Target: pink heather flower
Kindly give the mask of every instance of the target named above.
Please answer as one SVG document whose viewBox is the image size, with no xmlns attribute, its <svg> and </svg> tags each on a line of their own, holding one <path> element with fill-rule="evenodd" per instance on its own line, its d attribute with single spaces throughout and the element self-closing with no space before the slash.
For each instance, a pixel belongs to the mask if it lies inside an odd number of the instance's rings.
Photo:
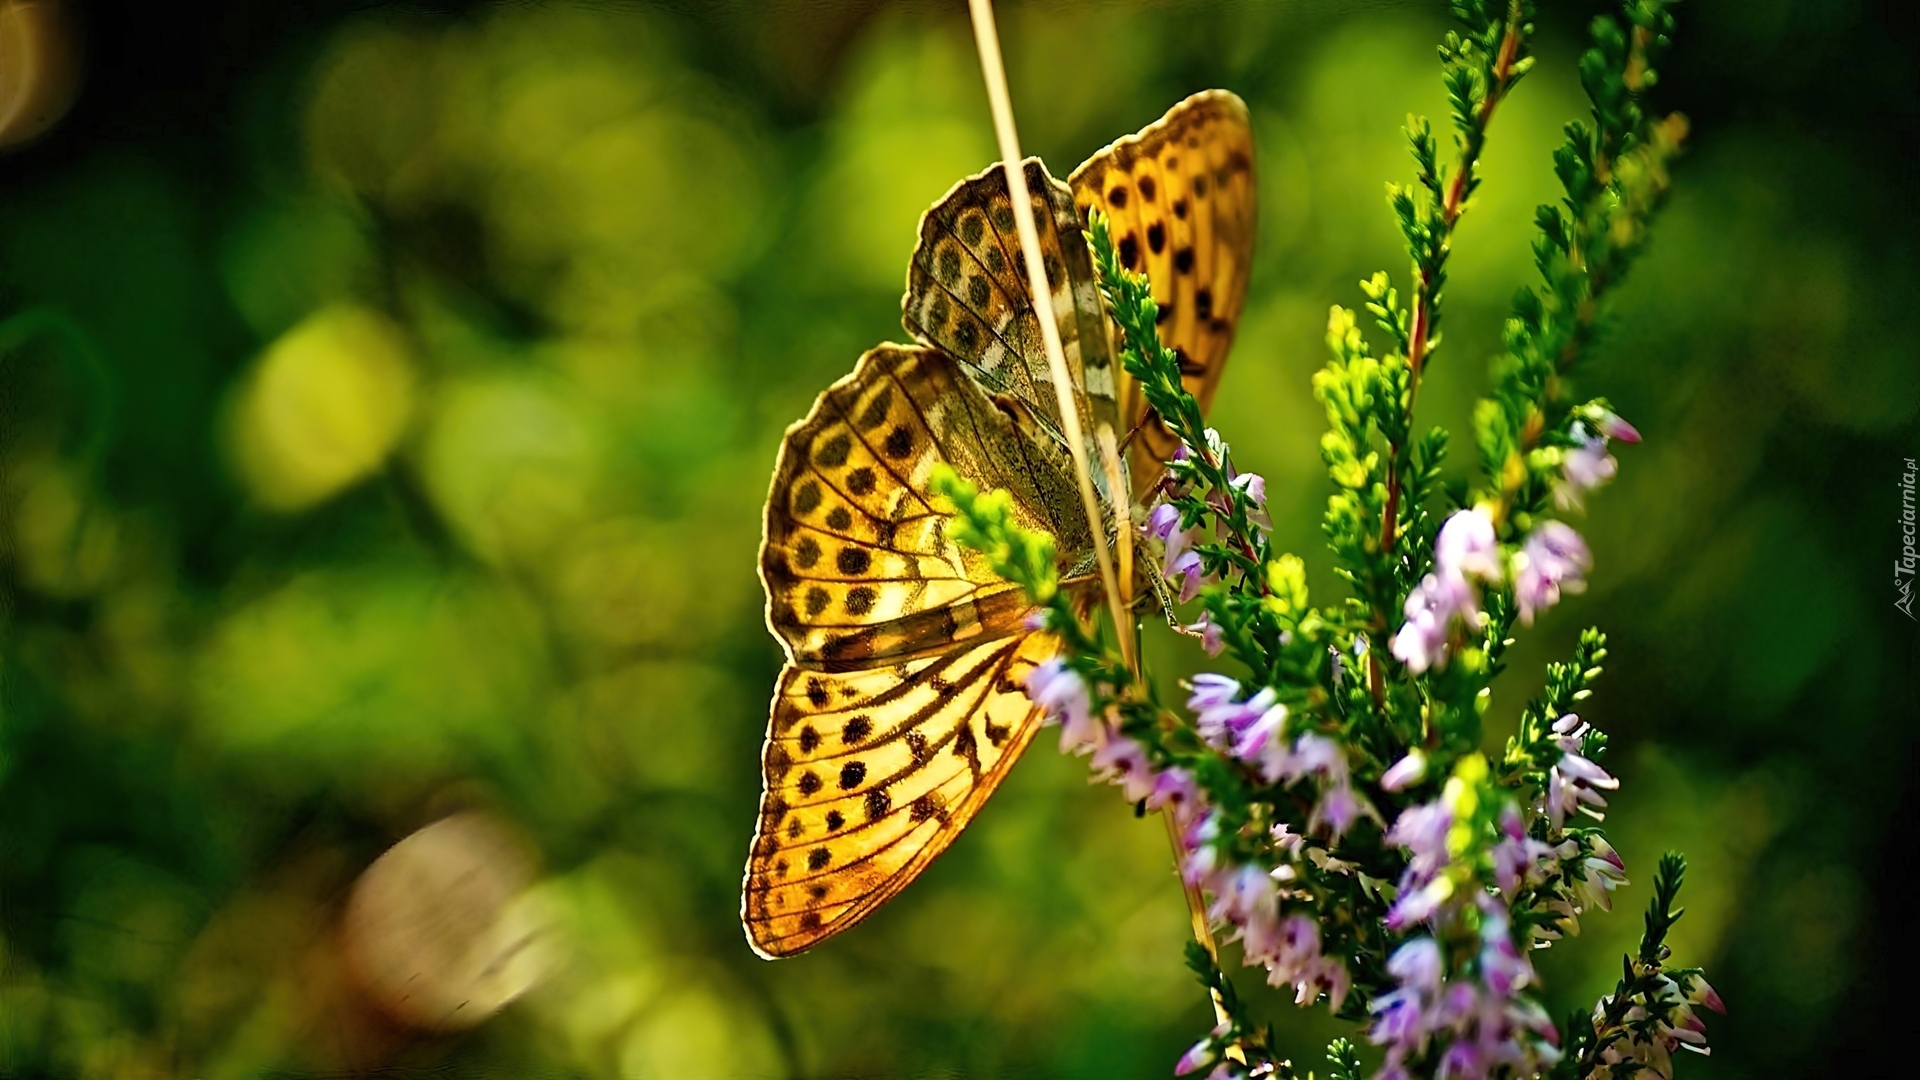
<svg viewBox="0 0 1920 1080">
<path fill-rule="evenodd" d="M 1152 792 L 1145 797 L 1148 809 L 1172 808 L 1178 820 L 1181 809 L 1198 807 L 1201 800 L 1200 792 L 1190 773 L 1183 768 L 1173 767 L 1162 771 L 1157 775 Z"/>
<path fill-rule="evenodd" d="M 1515 593 L 1522 621 L 1531 626 L 1536 612 L 1557 604 L 1562 592 L 1579 593 L 1585 589 L 1584 573 L 1591 567 L 1591 556 L 1584 541 L 1575 530 L 1561 522 L 1547 521 L 1531 534 L 1516 559 Z"/>
<path fill-rule="evenodd" d="M 1416 748 L 1411 751 L 1382 775 L 1380 785 L 1385 791 L 1396 792 L 1410 785 L 1418 782 L 1423 778 L 1427 764 L 1426 756 Z"/>
<path fill-rule="evenodd" d="M 1277 850 L 1287 853 L 1289 857 L 1298 858 L 1305 839 L 1301 834 L 1292 832 L 1285 822 L 1274 825 L 1270 831 L 1270 836 Z"/>
<path fill-rule="evenodd" d="M 1523 820 L 1517 808 L 1509 804 L 1502 810 L 1499 821 L 1502 837 L 1492 850 L 1496 881 L 1502 893 L 1510 898 L 1521 883 L 1533 880 L 1543 864 L 1555 855 L 1552 847 L 1527 835 Z"/>
<path fill-rule="evenodd" d="M 1319 982 L 1322 971 L 1321 938 L 1318 924 L 1310 916 L 1295 914 L 1281 922 L 1272 937 L 1262 942 L 1266 946 L 1257 953 L 1249 946 L 1249 961 L 1261 963 L 1268 968 L 1268 983 L 1273 986 L 1294 985 L 1299 1004 L 1310 1003 L 1320 990 Z"/>
<path fill-rule="evenodd" d="M 1181 518 L 1180 510 L 1175 506 L 1164 502 L 1155 506 L 1149 514 L 1146 529 L 1148 534 L 1164 542 L 1168 541 L 1179 529 Z"/>
<path fill-rule="evenodd" d="M 1482 942 L 1480 961 L 1482 979 L 1495 996 L 1506 1000 L 1533 981 L 1534 973 L 1531 963 L 1515 946 L 1511 937 L 1511 921 L 1504 905 L 1488 897 L 1481 900 L 1482 921 L 1480 931 Z"/>
<path fill-rule="evenodd" d="M 1335 956 L 1323 956 L 1318 963 L 1312 977 L 1315 991 L 1327 993 L 1328 999 L 1328 1010 L 1333 1013 L 1338 1013 L 1351 989 L 1352 979 L 1344 961 Z M 1296 1004 L 1310 1004 L 1314 998 L 1309 996 L 1303 1002 L 1297 995 Z"/>
<path fill-rule="evenodd" d="M 1608 439 L 1615 440 L 1630 444 L 1638 444 L 1641 440 L 1641 435 L 1630 423 L 1610 411 L 1601 411 L 1596 423 L 1602 436 Z"/>
<path fill-rule="evenodd" d="M 1458 576 L 1497 582 L 1503 577 L 1495 528 L 1490 516 L 1483 510 L 1475 508 L 1454 512 L 1442 526 L 1435 543 L 1435 573 L 1442 578 Z"/>
<path fill-rule="evenodd" d="M 1202 673 L 1193 677 L 1189 684 L 1191 692 L 1188 704 L 1189 708 L 1197 712 L 1228 703 L 1239 694 L 1241 687 L 1239 682 L 1229 677 L 1212 673 Z"/>
<path fill-rule="evenodd" d="M 1266 482 L 1260 474 L 1246 473 L 1234 477 L 1230 482 L 1231 486 L 1243 492 L 1250 503 L 1249 522 L 1263 531 L 1270 531 L 1272 527 L 1271 520 L 1266 509 Z"/>
<path fill-rule="evenodd" d="M 1176 1076 L 1184 1076 L 1214 1064 L 1220 1057 L 1224 1041 L 1231 1029 L 1230 1023 L 1221 1023 L 1207 1036 L 1188 1049 L 1176 1063 L 1174 1071 Z"/>
<path fill-rule="evenodd" d="M 1242 760 L 1264 764 L 1272 760 L 1276 748 L 1285 751 L 1282 736 L 1288 715 L 1286 705 L 1273 704 L 1235 733 L 1230 727 L 1228 734 L 1232 737 L 1231 752 Z M 1269 694 L 1270 690 L 1256 695 L 1255 702 Z"/>
<path fill-rule="evenodd" d="M 1442 1056 L 1435 1074 L 1438 1080 L 1461 1080 L 1465 1078 L 1477 1078 L 1486 1076 L 1487 1068 L 1480 1047 L 1474 1042 L 1462 1040 L 1450 1044 Z"/>
<path fill-rule="evenodd" d="M 1602 836 L 1591 836 L 1592 854 L 1582 860 L 1576 871 L 1578 875 L 1569 883 L 1579 911 L 1597 908 L 1603 911 L 1611 911 L 1611 892 L 1629 883 L 1624 864 L 1617 852 Z"/>
<path fill-rule="evenodd" d="M 1565 753 L 1580 753 L 1586 736 L 1592 729 L 1576 713 L 1565 713 L 1550 726 L 1554 736 L 1554 741 Z"/>
<path fill-rule="evenodd" d="M 1424 878 L 1437 872 L 1448 860 L 1446 837 L 1453 822 L 1452 812 L 1441 802 L 1412 806 L 1401 812 L 1387 833 L 1387 842 L 1408 849 L 1410 856 L 1409 872 Z"/>
<path fill-rule="evenodd" d="M 1389 929 L 1398 932 L 1409 926 L 1425 921 L 1432 917 L 1441 904 L 1452 895 L 1451 881 L 1445 877 L 1437 877 L 1420 887 L 1403 891 L 1389 911 L 1384 921 Z"/>
<path fill-rule="evenodd" d="M 1168 581 L 1179 583 L 1178 603 L 1187 603 L 1193 600 L 1204 585 L 1212 583 L 1215 579 L 1214 575 L 1206 573 L 1200 553 L 1182 544 L 1177 556 L 1171 554 L 1175 549 L 1174 544 L 1169 544 L 1169 557 L 1163 572 Z M 1184 537 L 1189 534 L 1181 533 L 1175 537 Z"/>
<path fill-rule="evenodd" d="M 1241 743 L 1243 735 L 1273 709 L 1281 710 L 1269 726 L 1275 728 L 1286 716 L 1285 707 L 1276 704 L 1277 694 L 1272 688 L 1264 688 L 1242 703 L 1223 698 L 1222 687 L 1215 683 L 1208 683 L 1203 693 L 1200 678 L 1196 678 L 1194 692 L 1188 704 L 1196 710 L 1196 726 L 1201 737 L 1216 747 L 1232 750 Z M 1239 684 L 1232 682 L 1232 691 L 1238 692 Z"/>
<path fill-rule="evenodd" d="M 1330 779 L 1344 780 L 1347 774 L 1346 759 L 1338 743 L 1324 736 L 1311 732 L 1301 736 L 1296 742 L 1294 748 L 1294 763 L 1300 775 L 1317 774 Z"/>
<path fill-rule="evenodd" d="M 1703 1005 L 1714 1012 L 1725 1015 L 1727 1010 L 1724 1002 L 1713 988 L 1703 977 L 1697 974 L 1689 974 L 1679 977 L 1678 984 L 1685 1000 L 1690 1004 Z"/>
<path fill-rule="evenodd" d="M 1556 834 L 1563 829 L 1567 815 L 1577 810 L 1597 820 L 1605 820 L 1602 811 L 1608 804 L 1598 791 L 1618 789 L 1619 781 L 1593 762 L 1578 754 L 1569 752 L 1563 754 L 1561 761 L 1549 770 L 1548 785 L 1545 795 L 1546 809 Z"/>
<path fill-rule="evenodd" d="M 1080 752 L 1097 744 L 1100 732 L 1091 715 L 1091 701 L 1088 687 L 1083 679 L 1059 658 L 1053 658 L 1035 667 L 1025 678 L 1025 689 L 1028 697 L 1046 710 L 1047 722 L 1058 722 L 1062 725 L 1061 752 Z"/>
<path fill-rule="evenodd" d="M 1121 785 L 1127 802 L 1140 802 L 1154 792 L 1157 778 L 1152 771 L 1145 748 L 1131 738 L 1110 731 L 1093 754 L 1090 765 L 1097 777 Z"/>
<path fill-rule="evenodd" d="M 1416 674 L 1445 664 L 1451 619 L 1457 614 L 1463 616 L 1469 625 L 1478 627 L 1484 618 L 1472 588 L 1463 577 L 1455 574 L 1444 577 L 1429 573 L 1406 599 L 1404 607 L 1405 622 L 1389 643 L 1392 654 Z"/>
<path fill-rule="evenodd" d="M 1608 1065 L 1632 1064 L 1653 1075 L 1670 1079 L 1673 1075 L 1671 1054 L 1682 1047 L 1703 1055 L 1709 1054 L 1704 1023 L 1694 1012 L 1687 1000 L 1687 992 L 1670 977 L 1659 975 L 1650 996 L 1658 1007 L 1649 1026 L 1649 1011 L 1644 1001 L 1636 1000 L 1623 1016 L 1628 1036 L 1610 1045 L 1600 1058 Z M 1595 1007 L 1596 1027 L 1600 1022 L 1612 1000 L 1610 996 L 1601 999 Z"/>
<path fill-rule="evenodd" d="M 1278 895 L 1276 886 L 1270 875 L 1258 866 L 1243 865 L 1222 876 L 1215 889 L 1215 900 L 1208 912 L 1213 919 L 1243 928 L 1259 919 L 1273 924 L 1278 916 Z"/>
<path fill-rule="evenodd" d="M 1424 936 L 1409 941 L 1401 946 L 1388 960 L 1387 969 L 1401 986 L 1422 994 L 1438 994 L 1444 970 L 1444 961 L 1439 945 L 1433 938 Z"/>
<path fill-rule="evenodd" d="M 1376 1044 L 1389 1046 L 1387 1068 L 1380 1076 L 1406 1075 L 1399 1067 L 1399 1060 L 1408 1054 L 1417 1053 L 1426 1045 L 1428 1034 L 1424 1015 L 1425 1010 L 1418 996 L 1409 990 L 1402 989 L 1389 992 L 1376 998 L 1370 1008 L 1376 1020 L 1369 1032 L 1369 1039 Z"/>
<path fill-rule="evenodd" d="M 1617 460 L 1606 451 L 1607 441 L 1604 436 L 1593 434 L 1583 424 L 1576 423 L 1571 432 L 1578 444 L 1563 453 L 1560 479 L 1554 485 L 1555 503 L 1561 510 L 1583 508 L 1585 494 L 1609 481 L 1617 472 Z"/>
<path fill-rule="evenodd" d="M 1582 409 L 1582 418 L 1571 426 L 1570 435 L 1577 444 L 1563 454 L 1562 476 L 1555 486 L 1555 501 L 1562 509 L 1581 508 L 1585 494 L 1607 482 L 1617 473 L 1617 462 L 1606 450 L 1608 441 L 1616 439 L 1629 444 L 1638 443 L 1642 437 L 1633 426 L 1612 412 L 1598 408 Z"/>
<path fill-rule="evenodd" d="M 1145 798 L 1145 806 L 1151 810 L 1164 810 L 1177 828 L 1183 832 L 1194 823 L 1197 818 L 1207 813 L 1204 797 L 1190 773 L 1177 766 L 1160 771 L 1155 777 L 1152 791 Z"/>
<path fill-rule="evenodd" d="M 1200 814 L 1181 838 L 1188 852 L 1180 867 L 1183 884 L 1196 887 L 1209 888 L 1221 869 L 1221 861 L 1217 849 L 1209 842 L 1217 833 L 1217 825 L 1211 812 Z"/>
<path fill-rule="evenodd" d="M 1326 826 L 1331 837 L 1337 842 L 1360 818 L 1374 813 L 1372 807 L 1345 782 L 1341 781 L 1327 786 L 1311 812 L 1308 823 L 1309 830 L 1316 830 L 1322 825 Z"/>
<path fill-rule="evenodd" d="M 1213 619 L 1211 613 L 1203 611 L 1197 622 L 1182 628 L 1187 633 L 1199 637 L 1204 651 L 1211 657 L 1218 657 L 1224 649 L 1222 629 Z"/>
</svg>

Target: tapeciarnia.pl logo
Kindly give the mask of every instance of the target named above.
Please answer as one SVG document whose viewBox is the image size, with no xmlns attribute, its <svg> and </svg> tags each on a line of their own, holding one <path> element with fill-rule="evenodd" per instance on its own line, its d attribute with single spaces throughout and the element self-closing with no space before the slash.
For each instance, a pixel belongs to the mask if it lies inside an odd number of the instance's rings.
<svg viewBox="0 0 1920 1080">
<path fill-rule="evenodd" d="M 1904 469 L 1899 486 L 1902 493 L 1902 511 L 1899 519 L 1903 544 L 1901 556 L 1895 563 L 1896 608 L 1914 619 L 1913 604 L 1913 588 L 1916 569 L 1916 522 L 1915 499 L 1916 463 L 1915 458 L 1906 458 L 1904 462 Z"/>
</svg>

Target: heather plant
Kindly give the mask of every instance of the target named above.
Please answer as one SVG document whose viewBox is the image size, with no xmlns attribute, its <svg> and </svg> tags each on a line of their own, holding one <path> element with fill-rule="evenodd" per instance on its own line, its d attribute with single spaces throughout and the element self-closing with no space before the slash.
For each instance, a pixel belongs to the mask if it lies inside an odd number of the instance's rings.
<svg viewBox="0 0 1920 1080">
<path fill-rule="evenodd" d="M 1332 308 L 1326 338 L 1333 357 L 1313 380 L 1329 425 L 1320 445 L 1332 486 L 1322 526 L 1345 597 L 1311 598 L 1302 557 L 1272 549 L 1264 479 L 1236 468 L 1229 443 L 1208 427 L 1155 329 L 1158 311 L 1143 277 L 1121 267 L 1103 219 L 1089 229 L 1105 300 L 1124 337 L 1123 362 L 1181 445 L 1135 524 L 1154 594 L 1197 647 L 1242 669 L 1192 677 L 1178 709 L 1119 646 L 1119 629 L 1088 620 L 1061 585 L 1051 540 L 1014 525 L 1006 498 L 945 474 L 937 482 L 957 512 L 954 534 L 1027 592 L 1064 654 L 1033 672 L 1026 689 L 1061 727 L 1061 742 L 1140 807 L 1169 815 L 1181 874 L 1198 911 L 1189 961 L 1210 992 L 1220 1022 L 1175 1064 L 1175 1072 L 1227 1077 L 1293 1076 L 1222 970 L 1208 928 L 1222 932 L 1270 982 L 1359 1026 L 1327 1049 L 1333 1077 L 1363 1076 L 1358 1040 L 1380 1048 L 1379 1077 L 1671 1077 L 1674 1050 L 1707 1051 L 1698 1007 L 1723 1008 L 1698 969 L 1671 966 L 1667 944 L 1685 864 L 1675 853 L 1659 859 L 1644 935 L 1614 990 L 1591 1009 L 1556 1021 L 1542 1008 L 1533 953 L 1572 933 L 1626 881 L 1627 865 L 1599 824 L 1619 784 L 1606 767 L 1607 737 L 1579 715 L 1607 660 L 1606 635 L 1590 628 L 1524 709 L 1502 753 L 1488 755 L 1483 722 L 1515 635 L 1584 585 L 1593 560 L 1573 521 L 1618 468 L 1609 446 L 1641 438 L 1601 397 L 1579 398 L 1575 383 L 1607 322 L 1607 301 L 1647 239 L 1686 121 L 1645 109 L 1674 22 L 1663 0 L 1628 0 L 1617 17 L 1597 17 L 1578 67 L 1592 113 L 1569 124 L 1553 162 L 1565 199 L 1536 210 L 1536 282 L 1519 289 L 1472 428 L 1479 468 L 1471 482 L 1447 481 L 1448 431 L 1415 425 L 1421 378 L 1437 357 L 1452 236 L 1481 181 L 1476 169 L 1500 104 L 1530 70 L 1531 5 L 1501 0 L 1454 0 L 1460 26 L 1438 49 L 1454 128 L 1449 161 L 1427 120 L 1407 124 L 1415 180 L 1387 189 L 1412 265 L 1402 286 L 1382 271 L 1360 285 L 1376 338 L 1353 310 Z"/>
</svg>

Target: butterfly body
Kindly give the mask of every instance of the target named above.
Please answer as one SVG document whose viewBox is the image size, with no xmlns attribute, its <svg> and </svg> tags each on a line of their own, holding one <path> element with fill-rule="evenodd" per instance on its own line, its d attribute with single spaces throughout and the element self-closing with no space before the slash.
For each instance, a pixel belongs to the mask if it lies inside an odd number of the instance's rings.
<svg viewBox="0 0 1920 1080">
<path fill-rule="evenodd" d="M 999 166 L 960 182 L 923 217 L 903 303 L 903 322 L 916 341 L 873 348 L 785 434 L 769 492 L 760 564 L 769 628 L 786 651 L 762 756 L 764 791 L 743 889 L 742 916 L 751 944 L 765 957 L 789 956 L 851 926 L 903 888 L 969 823 L 1039 729 L 1040 715 L 1023 690 L 1025 675 L 1057 653 L 1057 642 L 1029 622 L 1032 606 L 976 553 L 954 542 L 929 477 L 943 464 L 980 488 L 1005 491 L 1019 525 L 1053 536 L 1065 586 L 1085 608 L 1097 602 L 1092 529 L 1110 527 L 1112 505 L 1133 499 L 1099 478 L 1104 521 L 1090 524 L 1081 503 L 1008 197 L 1004 171 Z M 1095 431 L 1142 419 L 1123 410 L 1130 387 L 1118 363 L 1084 235 L 1080 208 L 1087 194 L 1062 184 L 1031 159 L 1026 164 L 1054 320 L 1067 356 L 1075 406 Z"/>
</svg>

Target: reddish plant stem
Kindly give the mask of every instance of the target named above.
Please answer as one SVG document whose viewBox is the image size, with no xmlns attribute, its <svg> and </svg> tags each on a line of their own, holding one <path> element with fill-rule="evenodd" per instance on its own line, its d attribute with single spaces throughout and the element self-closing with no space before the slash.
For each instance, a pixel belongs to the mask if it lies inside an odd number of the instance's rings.
<svg viewBox="0 0 1920 1080">
<path fill-rule="evenodd" d="M 1467 145 L 1443 198 L 1441 251 L 1448 249 L 1453 229 L 1462 214 L 1471 176 L 1486 131 L 1496 108 L 1508 88 L 1521 41 L 1518 7 L 1511 12 L 1496 59 L 1488 92 L 1480 103 L 1475 117 L 1477 136 Z M 1431 271 L 1423 267 L 1416 282 L 1408 344 L 1409 381 L 1406 408 L 1411 417 L 1425 360 L 1428 354 L 1433 284 Z M 1401 458 L 1406 448 L 1397 443 L 1389 443 L 1388 486 L 1378 546 L 1383 557 L 1389 557 L 1397 540 L 1397 519 L 1401 494 Z M 1377 706 L 1382 703 L 1381 671 L 1377 662 L 1370 665 L 1371 690 Z"/>
</svg>

